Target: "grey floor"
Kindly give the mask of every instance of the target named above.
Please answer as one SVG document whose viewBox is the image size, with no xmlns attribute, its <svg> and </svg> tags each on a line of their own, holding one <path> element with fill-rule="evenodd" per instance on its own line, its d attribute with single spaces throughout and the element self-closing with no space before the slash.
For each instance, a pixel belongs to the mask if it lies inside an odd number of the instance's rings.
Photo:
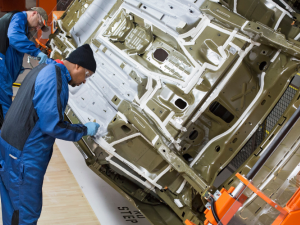
<svg viewBox="0 0 300 225">
<path fill-rule="evenodd" d="M 23 67 L 25 68 L 29 68 L 25 70 L 23 74 L 20 74 L 16 81 L 16 83 L 22 83 L 22 82 L 26 76 L 31 70 L 32 69 L 31 65 L 27 63 L 28 57 L 30 55 L 25 54 L 25 55 L 23 59 Z M 38 61 L 36 60 L 31 59 L 31 63 L 33 67 L 36 67 L 38 65 Z M 18 90 L 18 88 L 14 87 L 13 88 L 13 96 L 15 96 Z"/>
</svg>

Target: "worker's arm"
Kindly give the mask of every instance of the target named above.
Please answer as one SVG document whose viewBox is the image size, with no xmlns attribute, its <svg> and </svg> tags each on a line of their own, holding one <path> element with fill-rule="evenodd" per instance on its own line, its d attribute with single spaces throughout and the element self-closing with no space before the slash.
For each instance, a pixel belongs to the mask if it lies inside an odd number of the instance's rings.
<svg viewBox="0 0 300 225">
<path fill-rule="evenodd" d="M 15 14 L 12 19 L 9 26 L 8 31 L 9 45 L 18 51 L 24 53 L 26 53 L 34 57 L 38 57 L 37 56 L 41 51 L 37 48 L 36 47 L 34 43 L 27 38 L 26 33 L 28 31 L 25 31 L 26 27 L 27 19 L 23 12 L 21 12 Z"/>
<path fill-rule="evenodd" d="M 83 136 L 87 135 L 87 127 L 83 125 L 77 124 L 72 124 L 67 122 L 63 120 L 63 108 L 61 102 L 63 102 L 64 97 L 63 94 L 68 94 L 67 90 L 62 90 L 62 82 L 58 75 L 57 77 L 55 65 L 47 65 L 39 74 L 36 79 L 35 86 L 35 93 L 33 99 L 33 103 L 39 119 L 40 128 L 42 132 L 56 138 L 75 142 L 80 140 Z"/>
</svg>

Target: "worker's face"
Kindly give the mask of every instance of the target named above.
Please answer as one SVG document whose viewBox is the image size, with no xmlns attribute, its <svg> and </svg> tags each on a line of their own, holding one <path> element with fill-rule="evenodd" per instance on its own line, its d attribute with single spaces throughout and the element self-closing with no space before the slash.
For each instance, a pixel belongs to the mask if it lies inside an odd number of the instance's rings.
<svg viewBox="0 0 300 225">
<path fill-rule="evenodd" d="M 75 67 L 70 73 L 72 79 L 71 80 L 69 83 L 72 87 L 80 86 L 80 85 L 85 83 L 88 78 L 94 74 L 93 72 L 82 67 L 78 65 L 75 65 Z"/>
<path fill-rule="evenodd" d="M 30 16 L 29 16 L 28 20 L 28 24 L 29 28 L 36 30 L 40 29 L 44 26 L 43 21 L 43 20 L 40 14 L 35 11 L 34 10 Z"/>
</svg>

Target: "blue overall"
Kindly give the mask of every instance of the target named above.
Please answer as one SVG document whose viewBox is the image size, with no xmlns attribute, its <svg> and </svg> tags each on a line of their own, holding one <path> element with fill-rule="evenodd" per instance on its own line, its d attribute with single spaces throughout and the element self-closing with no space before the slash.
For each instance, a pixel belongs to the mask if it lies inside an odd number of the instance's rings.
<svg viewBox="0 0 300 225">
<path fill-rule="evenodd" d="M 12 86 L 16 80 L 22 68 L 24 53 L 26 53 L 34 57 L 36 57 L 41 51 L 37 48 L 33 42 L 29 40 L 27 36 L 28 32 L 27 20 L 27 16 L 26 12 L 18 12 L 13 15 L 10 21 L 0 21 L 0 22 L 5 23 L 9 22 L 8 31 L 0 29 L 0 35 L 3 35 L 8 38 L 9 42 L 8 49 L 7 47 L 6 52 L 0 52 L 0 105 L 2 105 L 3 114 L 4 118 L 12 102 L 12 97 L 13 93 Z M 0 45 L 4 43 L 2 39 Z"/>
<path fill-rule="evenodd" d="M 42 187 L 45 172 L 52 155 L 55 138 L 76 142 L 87 134 L 87 127 L 80 124 L 75 125 L 64 121 L 64 113 L 68 100 L 69 95 L 68 84 L 71 78 L 69 72 L 65 66 L 50 59 L 47 59 L 46 64 L 42 64 L 33 69 L 25 78 L 7 114 L 1 130 L 0 145 L 0 186 L 2 206 L 3 225 L 28 225 L 36 224 L 41 212 L 42 206 Z"/>
</svg>

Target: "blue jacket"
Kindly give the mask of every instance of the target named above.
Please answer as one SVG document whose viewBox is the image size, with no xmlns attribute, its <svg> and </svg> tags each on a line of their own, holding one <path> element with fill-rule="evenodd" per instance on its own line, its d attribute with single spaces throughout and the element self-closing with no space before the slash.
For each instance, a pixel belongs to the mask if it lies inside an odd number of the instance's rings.
<svg viewBox="0 0 300 225">
<path fill-rule="evenodd" d="M 41 51 L 37 48 L 33 42 L 29 40 L 27 36 L 28 32 L 27 21 L 27 16 L 26 12 L 17 13 L 13 16 L 8 29 L 9 47 L 6 53 L 6 65 L 12 77 L 12 81 L 15 82 L 18 76 L 22 66 L 24 54 L 26 53 L 34 57 L 36 57 Z"/>
<path fill-rule="evenodd" d="M 1 131 L 0 144 L 0 163 L 2 170 L 0 169 L 1 178 L 7 192 L 1 190 L 1 195 L 10 197 L 5 198 L 9 203 L 5 203 L 7 206 L 11 204 L 14 211 L 20 211 L 19 224 L 36 224 L 41 212 L 42 204 L 42 190 L 43 178 L 52 154 L 54 142 L 56 138 L 76 142 L 88 133 L 86 126 L 79 124 L 70 124 L 64 120 L 64 113 L 69 97 L 68 83 L 71 77 L 66 67 L 48 58 L 46 64 L 42 64 L 32 70 L 24 80 L 7 114 Z M 4 221 L 9 221 L 10 215 L 4 215 Z"/>
<path fill-rule="evenodd" d="M 8 109 L 11 104 L 11 98 L 13 94 L 12 88 L 12 84 L 16 81 L 22 67 L 24 55 L 26 53 L 32 56 L 36 57 L 41 51 L 37 48 L 33 42 L 29 40 L 27 36 L 28 32 L 27 21 L 27 16 L 26 12 L 19 12 L 14 15 L 11 20 L 8 30 L 7 34 L 9 41 L 9 46 L 6 52 L 6 56 L 0 56 L 0 57 L 5 58 L 5 65 L 3 65 L 4 61 L 0 60 L 0 74 L 1 77 L 0 82 L 1 87 L 0 91 L 0 95 L 6 95 L 0 98 L 0 102 L 1 106 L 2 104 L 4 116 Z"/>
</svg>

